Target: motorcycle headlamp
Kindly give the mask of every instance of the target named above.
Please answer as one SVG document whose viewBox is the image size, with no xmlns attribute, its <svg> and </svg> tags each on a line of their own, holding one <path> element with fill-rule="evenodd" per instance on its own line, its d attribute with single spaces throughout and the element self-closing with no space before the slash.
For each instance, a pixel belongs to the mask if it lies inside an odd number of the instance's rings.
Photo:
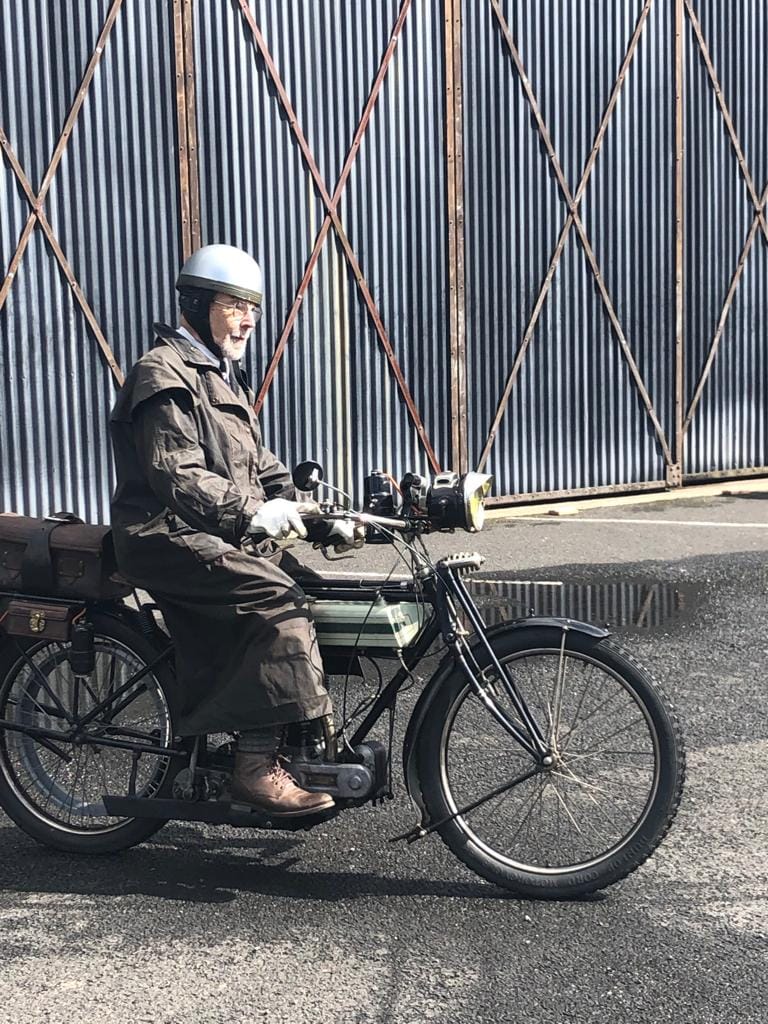
<svg viewBox="0 0 768 1024">
<path fill-rule="evenodd" d="M 377 516 L 416 519 L 433 530 L 444 531 L 458 529 L 476 533 L 482 528 L 485 518 L 484 498 L 488 494 L 493 480 L 492 476 L 475 472 L 460 475 L 452 472 L 438 474 L 433 480 L 412 472 L 406 473 L 398 487 L 387 473 L 377 470 L 365 478 L 363 512 Z M 298 492 L 315 491 L 323 480 L 323 472 L 319 462 L 305 461 L 293 470 L 293 480 Z M 369 540 L 385 539 L 375 525 L 369 525 Z M 400 502 L 396 498 L 395 487 L 400 493 Z M 329 488 L 347 497 L 335 487 Z"/>
<path fill-rule="evenodd" d="M 492 476 L 475 472 L 470 472 L 461 476 L 455 473 L 443 473 L 437 475 L 427 493 L 427 515 L 433 527 L 438 530 L 446 530 L 458 528 L 477 533 L 482 527 L 485 519 L 484 499 L 490 489 L 493 480 Z"/>
</svg>

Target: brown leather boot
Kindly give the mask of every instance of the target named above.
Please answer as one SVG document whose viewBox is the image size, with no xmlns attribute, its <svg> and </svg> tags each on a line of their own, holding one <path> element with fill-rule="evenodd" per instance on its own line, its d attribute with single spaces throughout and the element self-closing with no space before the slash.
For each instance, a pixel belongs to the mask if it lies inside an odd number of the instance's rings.
<svg viewBox="0 0 768 1024">
<path fill-rule="evenodd" d="M 276 816 L 291 817 L 325 810 L 335 806 L 331 794 L 310 792 L 299 787 L 289 773 L 283 768 L 275 754 L 251 753 L 236 751 L 234 769 L 231 781 L 230 790 L 233 799 L 249 803 L 261 810 Z"/>
</svg>

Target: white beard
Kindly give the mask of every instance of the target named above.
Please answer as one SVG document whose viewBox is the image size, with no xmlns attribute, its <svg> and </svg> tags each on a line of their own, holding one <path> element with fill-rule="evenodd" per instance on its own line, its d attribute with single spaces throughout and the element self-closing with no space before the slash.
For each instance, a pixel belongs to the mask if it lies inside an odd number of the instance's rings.
<svg viewBox="0 0 768 1024">
<path fill-rule="evenodd" d="M 228 339 L 220 344 L 220 348 L 223 356 L 232 361 L 240 361 L 244 353 L 247 346 L 247 338 L 241 341 L 235 341 Z"/>
</svg>

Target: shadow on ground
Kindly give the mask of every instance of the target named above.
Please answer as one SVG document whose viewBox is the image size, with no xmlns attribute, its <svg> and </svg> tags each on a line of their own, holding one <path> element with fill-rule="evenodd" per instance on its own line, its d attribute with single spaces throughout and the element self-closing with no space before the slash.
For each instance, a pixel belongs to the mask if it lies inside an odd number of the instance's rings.
<svg viewBox="0 0 768 1024">
<path fill-rule="evenodd" d="M 423 896 L 494 900 L 506 898 L 504 890 L 482 883 L 416 878 L 396 878 L 358 870 L 332 872 L 312 870 L 297 853 L 303 847 L 300 840 L 255 839 L 244 843 L 234 839 L 221 840 L 226 849 L 215 850 L 216 842 L 202 836 L 192 850 L 187 840 L 179 847 L 160 835 L 158 841 L 121 854 L 96 858 L 73 856 L 31 847 L 20 851 L 26 840 L 11 829 L 0 831 L 0 863 L 15 863 L 14 877 L 3 881 L 3 890 L 34 894 L 62 894 L 98 896 L 121 896 L 138 894 L 187 903 L 230 903 L 244 893 L 322 902 L 348 901 L 370 896 L 378 898 Z M 238 847 L 246 851 L 246 856 L 231 852 Z"/>
</svg>

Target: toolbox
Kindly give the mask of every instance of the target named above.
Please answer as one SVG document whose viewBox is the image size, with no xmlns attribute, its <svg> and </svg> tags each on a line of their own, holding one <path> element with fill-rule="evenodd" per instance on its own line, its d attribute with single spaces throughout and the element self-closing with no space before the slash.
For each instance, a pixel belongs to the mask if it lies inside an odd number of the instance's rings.
<svg viewBox="0 0 768 1024">
<path fill-rule="evenodd" d="M 12 591 L 58 598 L 105 599 L 126 595 L 133 589 L 118 573 L 115 559 L 110 527 L 86 524 L 66 512 L 40 519 L 5 513 L 0 515 L 0 590 Z"/>
</svg>

